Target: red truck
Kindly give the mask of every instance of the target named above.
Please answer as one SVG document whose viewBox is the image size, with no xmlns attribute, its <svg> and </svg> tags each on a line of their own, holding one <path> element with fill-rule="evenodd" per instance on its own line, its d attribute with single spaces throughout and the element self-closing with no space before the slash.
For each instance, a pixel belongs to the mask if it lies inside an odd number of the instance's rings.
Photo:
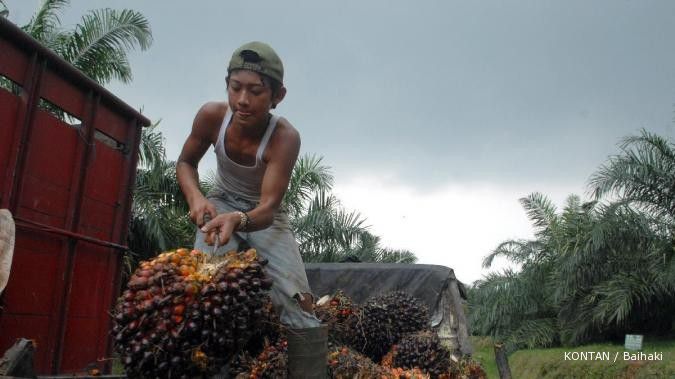
<svg viewBox="0 0 675 379">
<path fill-rule="evenodd" d="M 120 287 L 121 259 L 125 246 L 141 129 L 150 124 L 149 120 L 40 44 L 4 18 L 0 17 L 0 127 L 0 209 L 7 209 L 12 213 L 16 226 L 16 240 L 10 277 L 6 288 L 0 296 L 0 355 L 20 337 L 33 339 L 36 345 L 35 366 L 37 374 L 57 374 L 79 372 L 92 363 L 108 372 L 110 363 L 97 361 L 111 355 L 109 312 Z"/>
</svg>

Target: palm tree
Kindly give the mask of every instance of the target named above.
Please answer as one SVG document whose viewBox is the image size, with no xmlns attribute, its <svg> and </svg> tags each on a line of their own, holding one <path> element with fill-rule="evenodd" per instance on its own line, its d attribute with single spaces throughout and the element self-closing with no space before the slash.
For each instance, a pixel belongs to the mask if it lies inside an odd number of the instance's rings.
<svg viewBox="0 0 675 379">
<path fill-rule="evenodd" d="M 352 255 L 365 262 L 389 262 L 412 263 L 417 260 L 411 251 L 386 249 L 379 246 L 379 237 L 374 236 L 369 232 L 364 219 L 358 212 L 345 210 L 338 199 L 330 192 L 333 182 L 333 178 L 328 167 L 321 163 L 322 159 L 315 156 L 305 155 L 299 159 L 294 168 L 288 189 L 282 203 L 282 208 L 288 212 L 291 226 L 298 241 L 301 254 L 305 262 L 338 262 Z"/>
<path fill-rule="evenodd" d="M 3 0 L 0 0 L 0 17 L 6 17 L 9 15 L 9 11 L 5 4 Z"/>
<path fill-rule="evenodd" d="M 603 335 L 607 338 L 621 338 L 626 331 L 636 331 L 644 333 L 669 331 L 672 325 L 675 302 L 675 265 L 671 258 L 673 246 L 669 239 L 664 236 L 663 225 L 654 223 L 652 216 L 633 209 L 621 202 L 598 205 L 594 221 L 580 239 L 581 244 L 574 254 L 567 254 L 561 262 L 559 284 L 561 290 L 566 289 L 567 294 L 562 292 L 560 318 L 565 321 L 570 341 L 594 339 Z"/>
<path fill-rule="evenodd" d="M 549 346 L 559 342 L 559 329 L 556 322 L 556 310 L 552 295 L 555 288 L 549 280 L 556 265 L 556 256 L 555 251 L 558 244 L 559 226 L 562 220 L 551 200 L 539 193 L 534 193 L 520 200 L 535 228 L 535 240 L 509 240 L 502 243 L 484 259 L 483 266 L 489 268 L 496 257 L 502 256 L 521 266 L 520 273 L 511 270 L 490 274 L 483 279 L 476 282 L 470 292 L 469 300 L 471 325 L 476 333 L 492 336 L 496 339 L 507 343 L 507 349 L 512 350 L 521 347 Z M 573 203 L 577 200 L 573 197 L 568 199 L 568 204 Z"/>
<path fill-rule="evenodd" d="M 638 330 L 671 330 L 675 306 L 675 263 L 673 259 L 675 252 L 675 144 L 662 137 L 641 129 L 640 135 L 625 137 L 620 145 L 620 153 L 609 158 L 589 180 L 590 190 L 598 201 L 606 200 L 602 207 L 602 222 L 594 233 L 592 245 L 596 266 L 603 267 L 606 274 L 603 281 L 596 275 L 596 285 L 588 294 L 582 310 L 589 313 L 589 307 L 595 307 L 593 318 L 599 322 L 611 323 L 620 328 Z"/>
<path fill-rule="evenodd" d="M 322 159 L 315 156 L 304 155 L 299 158 L 293 170 L 289 186 L 282 203 L 282 208 L 288 212 L 291 226 L 298 241 L 301 254 L 305 262 L 338 261 L 344 256 L 343 252 L 356 241 L 360 233 L 365 232 L 364 219 L 356 212 L 348 212 L 343 209 L 338 199 L 330 193 L 333 182 L 333 178 L 328 167 L 321 164 Z"/>
<path fill-rule="evenodd" d="M 147 259 L 162 251 L 181 246 L 192 246 L 194 240 L 195 228 L 187 215 L 189 207 L 181 191 L 176 178 L 175 162 L 166 160 L 162 133 L 156 130 L 159 121 L 151 127 L 144 129 L 139 151 L 139 165 L 136 176 L 129 236 L 129 247 L 136 259 Z M 212 185 L 208 178 L 199 182 L 203 192 L 208 192 Z"/>
<path fill-rule="evenodd" d="M 417 258 L 410 250 L 399 250 L 381 247 L 381 238 L 367 231 L 365 231 L 358 236 L 357 241 L 342 254 L 361 262 L 397 263 L 402 263 L 411 264 L 417 262 Z"/>
<path fill-rule="evenodd" d="M 589 184 L 596 198 L 611 196 L 618 196 L 620 202 L 631 204 L 672 225 L 675 219 L 675 144 L 660 136 L 648 132 L 643 129 L 639 136 L 630 136 L 624 139 L 620 145 L 621 153 L 611 157 L 591 178 Z"/>
<path fill-rule="evenodd" d="M 509 348 L 543 346 L 559 343 L 575 345 L 586 342 L 620 338 L 627 332 L 653 333 L 662 334 L 672 328 L 675 310 L 675 263 L 672 259 L 673 245 L 668 233 L 669 228 L 665 219 L 654 219 L 660 212 L 645 213 L 631 207 L 633 203 L 621 197 L 610 203 L 601 203 L 597 200 L 583 203 L 577 195 L 568 197 L 565 207 L 560 213 L 545 196 L 535 193 L 521 200 L 535 229 L 535 238 L 531 240 L 512 240 L 502 243 L 483 262 L 488 268 L 496 256 L 503 256 L 522 266 L 519 272 L 507 271 L 501 274 L 491 274 L 477 283 L 472 290 L 470 299 L 472 324 L 478 333 L 488 334 L 507 342 Z M 653 198 L 642 202 L 651 205 L 656 203 Z M 606 167 L 611 173 L 612 167 Z"/>
<path fill-rule="evenodd" d="M 24 25 L 22 29 L 94 80 L 102 84 L 106 84 L 114 78 L 128 84 L 132 79 L 131 69 L 127 55 L 128 51 L 137 47 L 145 51 L 152 44 L 152 35 L 148 21 L 141 13 L 131 10 L 102 9 L 89 11 L 72 30 L 62 30 L 58 13 L 70 2 L 66 0 L 43 0 L 28 24 Z"/>
</svg>

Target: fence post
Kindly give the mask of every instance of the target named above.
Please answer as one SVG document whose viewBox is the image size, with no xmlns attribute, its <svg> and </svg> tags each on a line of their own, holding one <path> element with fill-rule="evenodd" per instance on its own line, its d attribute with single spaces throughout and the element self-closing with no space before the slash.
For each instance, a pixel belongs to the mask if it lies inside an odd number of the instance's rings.
<svg viewBox="0 0 675 379">
<path fill-rule="evenodd" d="M 512 378 L 505 349 L 504 344 L 500 342 L 495 342 L 494 347 L 495 357 L 500 379 L 510 379 Z"/>
</svg>

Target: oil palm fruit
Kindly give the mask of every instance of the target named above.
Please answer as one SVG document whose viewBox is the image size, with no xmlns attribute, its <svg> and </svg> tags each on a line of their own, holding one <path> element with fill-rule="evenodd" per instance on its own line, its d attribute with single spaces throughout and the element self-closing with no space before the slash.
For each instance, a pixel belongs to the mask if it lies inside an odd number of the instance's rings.
<svg viewBox="0 0 675 379">
<path fill-rule="evenodd" d="M 350 334 L 348 338 L 350 345 L 376 362 L 380 361 L 384 354 L 404 335 L 428 329 L 430 325 L 429 313 L 427 307 L 419 300 L 401 291 L 396 291 L 384 295 L 370 298 L 357 312 L 350 316 Z"/>
<path fill-rule="evenodd" d="M 359 353 L 353 349 L 347 346 L 337 346 L 329 349 L 328 354 L 328 369 L 330 378 L 341 379 L 364 378 L 393 378 L 388 369 L 377 364 L 367 357 Z"/>
<path fill-rule="evenodd" d="M 244 252 L 232 251 L 222 257 L 207 258 L 205 254 L 196 250 L 178 249 L 162 253 L 151 260 L 142 262 L 129 280 L 127 288 L 119 299 L 113 315 L 114 325 L 112 330 L 114 345 L 130 378 L 174 378 L 198 376 L 215 372 L 247 343 L 253 331 L 260 327 L 264 305 L 270 303 L 268 292 L 272 282 L 264 273 L 265 260 L 259 258 L 254 248 Z"/>
<path fill-rule="evenodd" d="M 329 331 L 329 339 L 338 343 L 349 343 L 348 338 L 351 332 L 350 319 L 353 315 L 356 309 L 349 297 L 345 295 L 343 291 L 339 290 L 324 302 L 319 302 L 315 308 L 315 313 L 322 323 L 328 325 Z"/>
<path fill-rule="evenodd" d="M 436 333 L 432 331 L 424 331 L 403 336 L 392 348 L 388 354 L 383 357 L 382 364 L 389 367 L 408 369 L 412 369 L 417 368 L 426 373 L 433 379 L 443 378 L 448 376 L 450 368 L 450 354 L 448 350 L 442 346 L 440 339 Z"/>
</svg>

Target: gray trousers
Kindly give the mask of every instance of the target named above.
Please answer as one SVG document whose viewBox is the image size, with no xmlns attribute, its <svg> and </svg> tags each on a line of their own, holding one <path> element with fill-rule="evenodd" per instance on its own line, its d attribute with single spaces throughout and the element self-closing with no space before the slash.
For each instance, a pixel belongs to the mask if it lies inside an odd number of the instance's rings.
<svg viewBox="0 0 675 379">
<path fill-rule="evenodd" d="M 292 329 L 311 328 L 320 326 L 320 321 L 313 315 L 302 310 L 295 298 L 303 293 L 311 293 L 306 274 L 296 241 L 289 226 L 288 217 L 279 211 L 274 218 L 273 224 L 265 229 L 248 233 L 237 232 L 238 237 L 234 236 L 224 245 L 217 250 L 216 255 L 223 255 L 230 250 L 236 250 L 243 241 L 256 250 L 259 256 L 266 258 L 269 262 L 265 267 L 266 274 L 274 281 L 270 292 L 271 298 L 283 324 Z M 206 196 L 216 207 L 218 214 L 236 211 L 249 211 L 255 207 L 255 203 L 242 199 L 222 190 L 214 190 Z M 213 248 L 205 243 L 205 234 L 197 229 L 194 248 L 209 254 Z"/>
</svg>

